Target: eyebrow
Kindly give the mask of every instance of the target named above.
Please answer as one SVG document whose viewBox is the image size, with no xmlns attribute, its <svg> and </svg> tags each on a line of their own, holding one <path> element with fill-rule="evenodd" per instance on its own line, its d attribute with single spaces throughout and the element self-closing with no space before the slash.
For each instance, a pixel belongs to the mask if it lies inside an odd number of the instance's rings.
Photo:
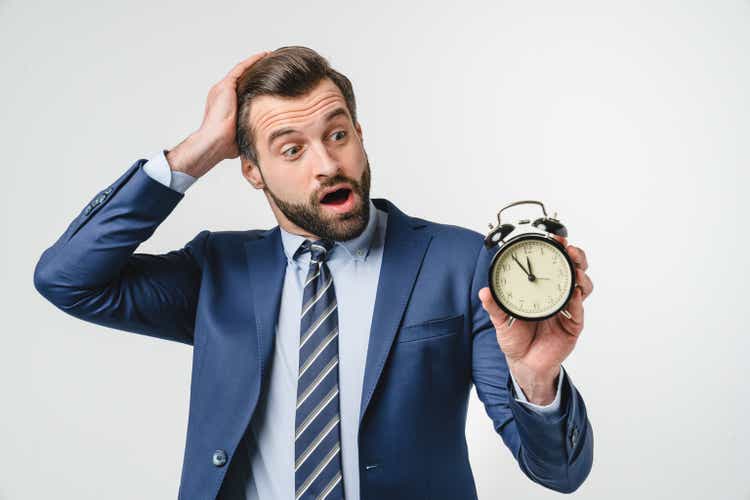
<svg viewBox="0 0 750 500">
<path fill-rule="evenodd" d="M 270 134 L 268 141 L 268 147 L 270 148 L 274 141 L 279 137 L 293 133 L 299 132 L 298 130 L 291 128 L 283 128 L 275 131 Z M 325 115 L 324 120 L 327 122 L 338 116 L 343 115 L 348 116 L 348 112 L 342 107 L 338 107 Z"/>
</svg>

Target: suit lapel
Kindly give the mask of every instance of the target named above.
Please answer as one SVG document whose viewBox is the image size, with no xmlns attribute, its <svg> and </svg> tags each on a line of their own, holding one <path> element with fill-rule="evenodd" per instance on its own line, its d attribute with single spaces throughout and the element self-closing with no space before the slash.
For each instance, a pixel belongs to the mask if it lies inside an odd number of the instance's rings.
<svg viewBox="0 0 750 500">
<path fill-rule="evenodd" d="M 388 212 L 387 226 L 382 260 L 369 340 L 363 385 L 360 413 L 360 425 L 382 372 L 384 365 L 403 315 L 425 253 L 432 237 L 428 232 L 417 230 L 425 225 L 407 216 L 392 203 L 384 199 L 373 199 L 374 204 Z"/>
<path fill-rule="evenodd" d="M 282 244 L 279 226 L 275 226 L 273 229 L 260 233 L 259 238 L 245 242 L 250 287 L 252 291 L 252 301 L 254 308 L 257 335 L 259 359 L 259 377 L 263 388 L 263 380 L 266 374 L 265 367 L 269 365 L 275 334 L 275 329 L 278 317 L 286 267 L 287 263 Z"/>
<path fill-rule="evenodd" d="M 379 380 L 394 338 L 402 318 L 424 256 L 432 236 L 427 232 L 418 230 L 426 225 L 406 215 L 386 199 L 372 198 L 376 207 L 388 212 L 387 224 L 383 254 L 369 339 L 363 385 L 360 413 L 360 425 Z M 252 300 L 254 306 L 259 356 L 259 373 L 262 388 L 272 352 L 286 266 L 279 226 L 260 233 L 257 238 L 246 241 L 245 246 Z"/>
</svg>

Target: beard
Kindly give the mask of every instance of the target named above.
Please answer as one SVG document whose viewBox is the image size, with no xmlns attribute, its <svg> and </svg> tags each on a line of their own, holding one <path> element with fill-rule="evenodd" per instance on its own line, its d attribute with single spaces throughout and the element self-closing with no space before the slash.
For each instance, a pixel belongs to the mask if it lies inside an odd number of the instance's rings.
<svg viewBox="0 0 750 500">
<path fill-rule="evenodd" d="M 326 215 L 318 199 L 317 193 L 312 194 L 309 203 L 292 203 L 279 199 L 270 189 L 266 182 L 265 189 L 276 205 L 289 221 L 306 231 L 321 238 L 336 241 L 346 241 L 357 237 L 363 232 L 367 225 L 370 213 L 370 169 L 369 160 L 365 151 L 365 169 L 359 181 L 354 180 L 340 175 L 334 176 L 322 189 L 341 183 L 345 183 L 349 185 L 354 193 L 359 195 L 360 204 L 347 213 L 341 214 Z"/>
</svg>

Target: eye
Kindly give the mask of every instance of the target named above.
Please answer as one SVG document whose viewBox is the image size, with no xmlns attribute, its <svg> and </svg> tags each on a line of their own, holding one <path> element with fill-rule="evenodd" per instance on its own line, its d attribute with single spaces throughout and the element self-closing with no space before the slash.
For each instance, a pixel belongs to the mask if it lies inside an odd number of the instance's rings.
<svg viewBox="0 0 750 500">
<path fill-rule="evenodd" d="M 288 155 L 289 152 L 294 150 L 299 149 L 299 146 L 293 146 L 287 149 L 282 152 L 282 155 L 287 157 L 290 158 L 293 156 Z"/>
<path fill-rule="evenodd" d="M 332 136 L 335 136 L 337 134 L 342 134 L 341 138 L 343 139 L 344 136 L 346 136 L 346 131 L 342 130 L 340 130 L 333 133 Z"/>
</svg>

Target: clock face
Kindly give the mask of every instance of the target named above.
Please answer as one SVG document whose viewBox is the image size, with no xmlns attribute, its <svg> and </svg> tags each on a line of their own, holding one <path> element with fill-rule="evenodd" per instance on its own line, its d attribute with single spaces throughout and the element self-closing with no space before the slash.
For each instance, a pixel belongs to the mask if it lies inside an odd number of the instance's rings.
<svg viewBox="0 0 750 500">
<path fill-rule="evenodd" d="M 494 297 L 504 311 L 520 319 L 540 320 L 553 315 L 563 307 L 572 293 L 574 284 L 573 265 L 560 244 L 543 236 L 527 235 L 514 242 L 512 240 L 499 250 L 493 261 L 490 271 L 490 282 Z"/>
</svg>

